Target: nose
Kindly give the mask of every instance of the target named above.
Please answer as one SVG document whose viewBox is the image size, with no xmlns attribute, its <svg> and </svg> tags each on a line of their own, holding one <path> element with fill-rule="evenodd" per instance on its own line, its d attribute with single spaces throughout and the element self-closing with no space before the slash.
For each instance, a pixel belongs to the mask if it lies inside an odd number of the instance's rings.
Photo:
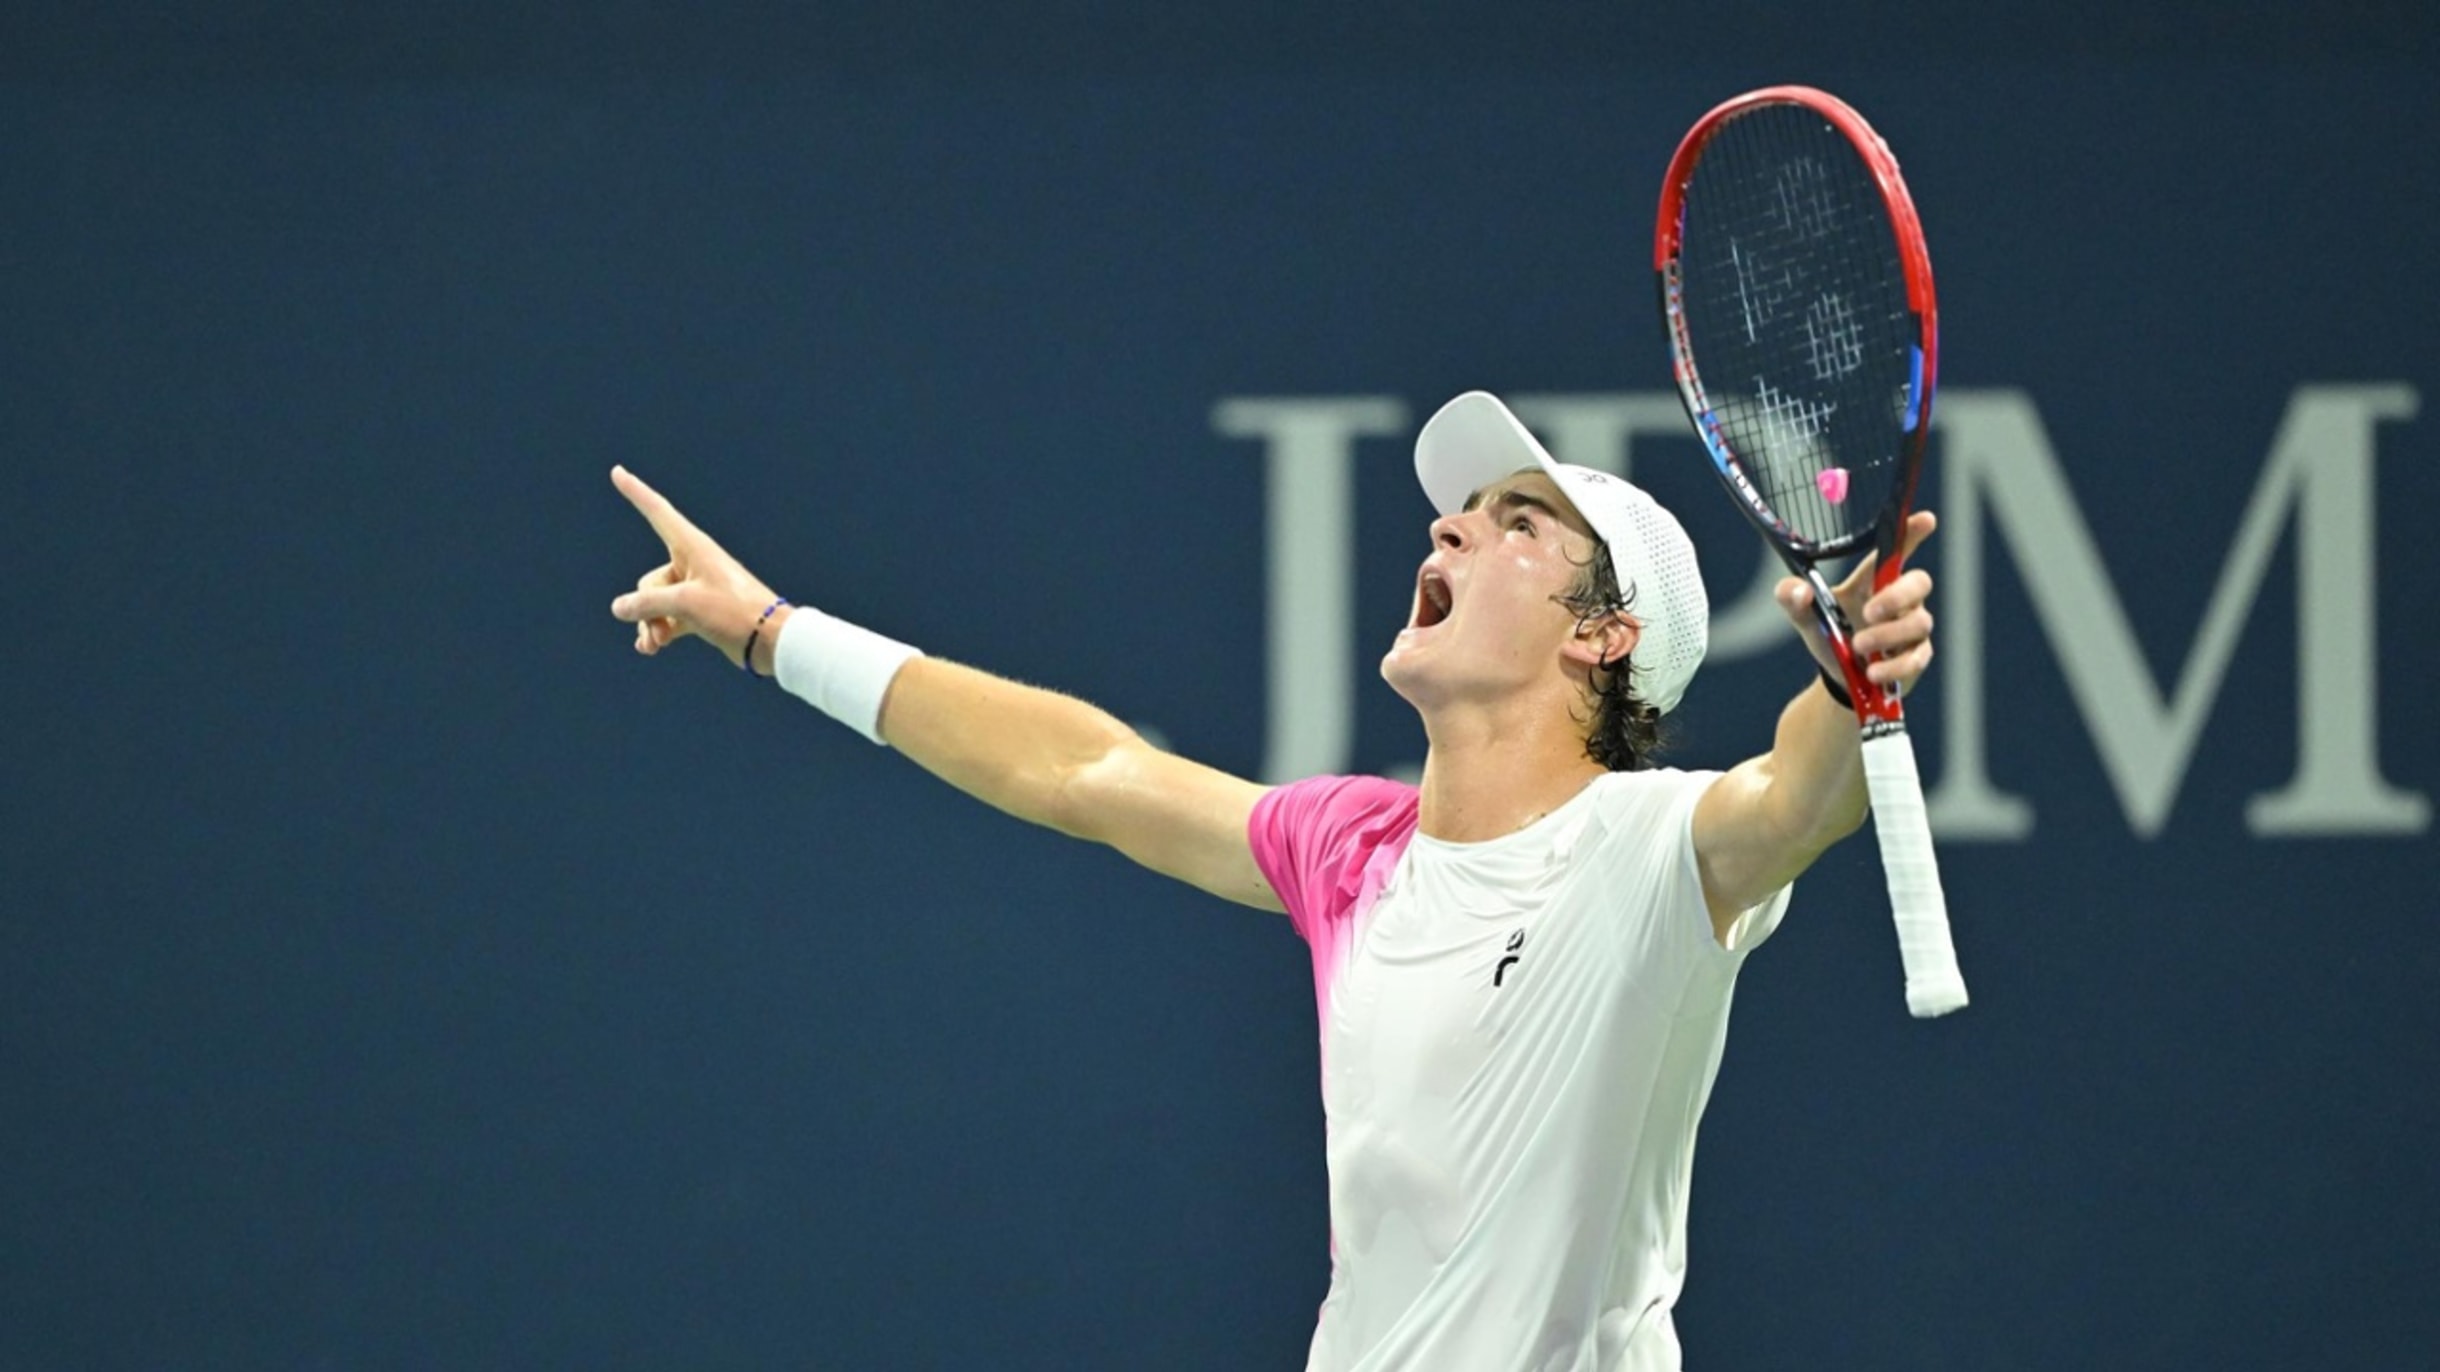
<svg viewBox="0 0 2440 1372">
<path fill-rule="evenodd" d="M 1435 547 L 1452 551 L 1462 551 L 1473 541 L 1474 535 L 1469 519 L 1470 511 L 1442 516 L 1431 523 L 1430 530 Z"/>
</svg>

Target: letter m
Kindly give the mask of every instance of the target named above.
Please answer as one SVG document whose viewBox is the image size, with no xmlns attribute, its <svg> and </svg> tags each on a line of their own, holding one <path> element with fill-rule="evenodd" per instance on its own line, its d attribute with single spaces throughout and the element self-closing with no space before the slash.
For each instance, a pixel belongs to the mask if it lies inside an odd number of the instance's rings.
<svg viewBox="0 0 2440 1372">
<path fill-rule="evenodd" d="M 2148 666 L 2029 396 L 2016 390 L 1950 390 L 1941 396 L 1944 522 L 1942 666 L 1946 670 L 1943 774 L 1928 797 L 1932 825 L 1947 838 L 2018 839 L 2034 827 L 2030 802 L 1994 789 L 1986 771 L 1985 529 L 2005 534 L 2034 610 L 2132 829 L 2150 838 L 2166 823 L 2285 524 L 2293 513 L 2298 542 L 2297 765 L 2285 787 L 2250 799 L 2246 826 L 2257 836 L 2420 834 L 2430 825 L 2429 799 L 2386 782 L 2378 763 L 2374 466 L 2377 423 L 2413 419 L 2419 399 L 2411 386 L 2394 384 L 2300 386 L 2292 396 L 2173 692 L 2164 697 Z"/>
</svg>

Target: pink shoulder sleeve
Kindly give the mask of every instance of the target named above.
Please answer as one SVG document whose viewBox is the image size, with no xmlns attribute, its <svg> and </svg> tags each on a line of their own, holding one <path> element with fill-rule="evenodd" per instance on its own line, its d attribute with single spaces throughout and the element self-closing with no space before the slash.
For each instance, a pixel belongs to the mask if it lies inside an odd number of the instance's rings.
<svg viewBox="0 0 2440 1372">
<path fill-rule="evenodd" d="M 1318 946 L 1328 940 L 1326 931 L 1348 921 L 1378 890 L 1415 830 L 1418 793 L 1411 787 L 1376 777 L 1318 777 L 1276 788 L 1259 799 L 1249 822 L 1248 839 L 1259 867 L 1283 901 L 1299 934 Z"/>
</svg>

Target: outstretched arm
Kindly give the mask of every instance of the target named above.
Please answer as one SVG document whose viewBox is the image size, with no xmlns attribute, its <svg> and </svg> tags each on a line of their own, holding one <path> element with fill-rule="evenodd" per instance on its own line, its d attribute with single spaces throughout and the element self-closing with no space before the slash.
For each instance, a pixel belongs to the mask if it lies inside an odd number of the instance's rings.
<svg viewBox="0 0 2440 1372">
<path fill-rule="evenodd" d="M 1247 825 L 1263 787 L 1155 748 L 1115 717 L 1083 701 L 936 658 L 909 661 L 894 680 L 880 722 L 885 741 L 950 784 L 1011 814 L 1070 835 L 1108 844 L 1142 865 L 1238 903 L 1274 911 L 1284 908 L 1253 859 Z"/>
<path fill-rule="evenodd" d="M 1086 702 L 937 659 L 914 656 L 889 675 L 874 720 L 852 720 L 955 787 L 1021 819 L 1110 845 L 1140 864 L 1235 902 L 1273 911 L 1284 909 L 1252 856 L 1246 825 L 1264 787 L 1156 749 L 1116 718 Z M 650 655 L 686 636 L 702 637 L 732 662 L 768 676 L 776 670 L 779 642 L 796 622 L 797 607 L 774 606 L 775 594 L 639 478 L 619 467 L 612 481 L 662 537 L 670 558 L 612 604 L 614 616 L 637 626 L 637 651 Z M 812 616 L 797 632 L 824 632 Z"/>
<path fill-rule="evenodd" d="M 1868 812 L 1856 717 L 1816 680 L 1782 710 L 1771 750 L 1720 776 L 1697 803 L 1692 837 L 1716 934 L 1723 936 L 1740 914 L 1801 874 L 1825 849 L 1860 828 Z M 1930 576 L 1912 567 L 1878 595 L 1870 592 L 1874 560 L 1868 557 L 1835 590 L 1856 631 L 1852 645 L 1859 656 L 1878 657 L 1867 669 L 1872 680 L 1910 690 L 1931 661 Z M 1815 621 L 1810 588 L 1800 579 L 1786 578 L 1777 587 L 1778 600 L 1825 669 L 1835 674 L 1839 668 Z M 1928 510 L 1911 516 L 1904 546 L 1910 551 L 1931 535 L 1938 521 Z"/>
</svg>

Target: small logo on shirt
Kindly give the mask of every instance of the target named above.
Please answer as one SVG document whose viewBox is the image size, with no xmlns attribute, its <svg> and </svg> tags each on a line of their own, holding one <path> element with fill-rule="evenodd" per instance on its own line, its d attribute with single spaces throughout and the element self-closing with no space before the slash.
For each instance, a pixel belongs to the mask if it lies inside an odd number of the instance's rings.
<svg viewBox="0 0 2440 1372">
<path fill-rule="evenodd" d="M 1526 937 L 1524 929 L 1518 929 L 1509 938 L 1506 945 L 1506 955 L 1501 958 L 1495 968 L 1494 979 L 1495 988 L 1502 987 L 1505 972 L 1521 960 L 1519 951 Z"/>
</svg>

